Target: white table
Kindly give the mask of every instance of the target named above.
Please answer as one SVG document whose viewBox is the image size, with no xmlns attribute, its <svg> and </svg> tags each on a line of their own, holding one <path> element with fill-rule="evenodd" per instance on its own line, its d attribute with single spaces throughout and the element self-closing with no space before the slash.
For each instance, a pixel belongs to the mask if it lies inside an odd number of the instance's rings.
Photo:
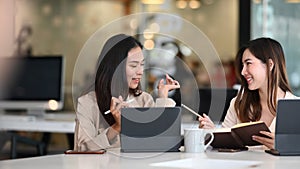
<svg viewBox="0 0 300 169">
<path fill-rule="evenodd" d="M 115 150 L 110 150 L 106 153 L 102 155 L 90 155 L 92 154 L 84 155 L 66 155 L 62 154 L 58 155 L 45 156 L 21 159 L 0 161 L 0 168 L 4 169 L 76 169 L 126 169 L 130 168 L 137 169 L 149 169 L 156 168 L 154 169 L 167 168 L 190 168 L 213 169 L 219 168 L 221 169 L 246 168 L 269 169 L 299 169 L 300 163 L 300 157 L 296 156 L 284 157 L 278 157 L 267 154 L 262 150 L 251 150 L 243 152 L 231 153 L 222 153 L 214 151 L 209 151 L 205 153 L 183 153 L 185 152 L 171 153 L 120 153 L 119 149 L 113 149 Z"/>
</svg>

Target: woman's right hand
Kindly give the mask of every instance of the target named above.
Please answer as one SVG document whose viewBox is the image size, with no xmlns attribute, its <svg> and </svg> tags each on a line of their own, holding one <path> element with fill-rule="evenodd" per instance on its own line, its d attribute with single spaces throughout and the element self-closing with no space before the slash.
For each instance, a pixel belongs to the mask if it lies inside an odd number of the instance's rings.
<svg viewBox="0 0 300 169">
<path fill-rule="evenodd" d="M 203 116 L 198 118 L 199 122 L 199 128 L 207 129 L 211 129 L 215 128 L 215 125 L 214 124 L 209 117 L 208 115 L 207 117 L 207 115 L 203 113 Z"/>
<path fill-rule="evenodd" d="M 128 102 L 127 104 L 123 99 L 122 96 L 117 97 L 119 98 L 113 97 L 112 96 L 110 108 L 110 112 L 114 118 L 116 122 L 116 123 L 112 125 L 112 128 L 117 131 L 120 132 L 121 128 L 121 114 L 120 109 L 128 106 Z"/>
</svg>

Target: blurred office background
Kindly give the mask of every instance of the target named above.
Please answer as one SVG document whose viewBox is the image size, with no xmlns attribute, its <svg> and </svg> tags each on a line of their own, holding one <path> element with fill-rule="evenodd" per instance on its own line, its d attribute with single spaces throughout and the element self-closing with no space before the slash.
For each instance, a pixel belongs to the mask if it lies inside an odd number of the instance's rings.
<svg viewBox="0 0 300 169">
<path fill-rule="evenodd" d="M 0 57 L 31 54 L 35 56 L 52 55 L 63 55 L 66 61 L 64 87 L 65 97 L 64 110 L 74 111 L 74 96 L 78 95 L 85 86 L 86 80 L 91 77 L 91 61 L 87 59 L 82 59 L 81 65 L 85 65 L 87 69 L 83 68 L 74 76 L 75 65 L 82 48 L 93 34 L 114 21 L 128 15 L 144 12 L 153 12 L 173 15 L 183 19 L 176 19 L 176 17 L 162 17 L 155 15 L 137 24 L 133 22 L 122 28 L 126 32 L 142 32 L 150 36 L 141 36 L 140 40 L 144 43 L 148 56 L 157 56 L 157 47 L 170 51 L 165 57 L 157 58 L 153 57 L 149 60 L 149 64 L 158 65 L 162 62 L 170 64 L 164 66 L 174 73 L 176 69 L 175 56 L 180 58 L 188 69 L 189 74 L 193 76 L 197 87 L 224 87 L 231 88 L 237 83 L 233 73 L 234 66 L 232 62 L 239 47 L 251 39 L 263 36 L 271 37 L 279 41 L 283 46 L 285 51 L 289 78 L 294 93 L 300 96 L 300 69 L 298 65 L 300 61 L 300 34 L 298 30 L 300 25 L 300 0 L 294 0 L 0 0 Z M 183 31 L 182 20 L 189 22 L 195 27 L 202 31 L 214 48 L 221 62 L 210 60 L 210 56 L 204 56 L 200 60 L 196 52 L 184 41 L 157 33 L 161 30 L 169 31 L 175 34 Z M 61 134 L 53 134 L 50 143 L 55 151 L 60 152 L 68 147 L 66 137 Z M 146 74 L 147 82 L 144 86 L 151 91 L 160 73 L 150 71 Z M 38 133 L 22 133 L 31 137 L 40 137 Z M 225 76 L 219 75 L 220 68 L 224 70 Z M 95 46 L 96 50 L 100 50 L 101 44 Z M 204 65 L 206 59 L 210 61 L 208 66 Z M 193 37 L 188 42 L 193 43 Z M 208 72 L 211 76 L 207 76 Z M 182 94 L 185 94 L 183 89 Z"/>
</svg>

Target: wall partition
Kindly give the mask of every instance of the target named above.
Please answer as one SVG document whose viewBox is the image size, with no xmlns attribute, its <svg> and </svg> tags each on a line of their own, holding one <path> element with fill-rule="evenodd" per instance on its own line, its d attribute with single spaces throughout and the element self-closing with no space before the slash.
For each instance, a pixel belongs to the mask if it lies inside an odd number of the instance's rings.
<svg viewBox="0 0 300 169">
<path fill-rule="evenodd" d="M 300 94 L 300 69 L 299 65 L 300 61 L 300 50 L 299 46 L 300 42 L 300 34 L 299 30 L 300 20 L 300 0 L 253 0 L 251 6 L 251 39 L 256 38 L 261 36 L 274 38 L 282 44 L 286 57 L 287 68 L 290 84 L 294 93 L 299 96 Z"/>
</svg>

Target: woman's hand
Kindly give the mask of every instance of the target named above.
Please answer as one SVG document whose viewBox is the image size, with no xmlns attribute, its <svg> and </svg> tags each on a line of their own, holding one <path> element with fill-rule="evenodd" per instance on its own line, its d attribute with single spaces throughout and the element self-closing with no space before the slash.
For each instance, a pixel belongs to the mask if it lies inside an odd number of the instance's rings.
<svg viewBox="0 0 300 169">
<path fill-rule="evenodd" d="M 126 107 L 128 107 L 128 103 L 127 103 L 123 100 L 122 96 L 117 97 L 119 98 L 114 97 L 113 96 L 111 100 L 110 111 L 116 122 L 116 123 L 112 125 L 112 128 L 119 132 L 120 132 L 121 128 L 121 114 L 120 109 Z"/>
<path fill-rule="evenodd" d="M 215 128 L 215 125 L 214 124 L 209 117 L 210 116 L 208 116 L 205 114 L 203 114 L 203 116 L 198 118 L 199 122 L 199 128 L 207 129 L 211 129 Z"/>
<path fill-rule="evenodd" d="M 174 89 L 176 89 L 180 88 L 180 85 L 178 81 L 174 80 L 167 74 L 166 75 L 166 84 L 164 84 L 164 79 L 161 79 L 159 83 L 157 89 L 158 87 L 158 97 L 163 98 L 167 98 L 168 96 L 168 92 Z"/>
<path fill-rule="evenodd" d="M 275 135 L 275 134 L 270 132 L 264 131 L 260 131 L 260 133 L 268 137 L 263 137 L 255 135 L 252 136 L 252 138 L 253 140 L 258 142 L 264 145 L 270 149 L 274 149 Z"/>
</svg>

